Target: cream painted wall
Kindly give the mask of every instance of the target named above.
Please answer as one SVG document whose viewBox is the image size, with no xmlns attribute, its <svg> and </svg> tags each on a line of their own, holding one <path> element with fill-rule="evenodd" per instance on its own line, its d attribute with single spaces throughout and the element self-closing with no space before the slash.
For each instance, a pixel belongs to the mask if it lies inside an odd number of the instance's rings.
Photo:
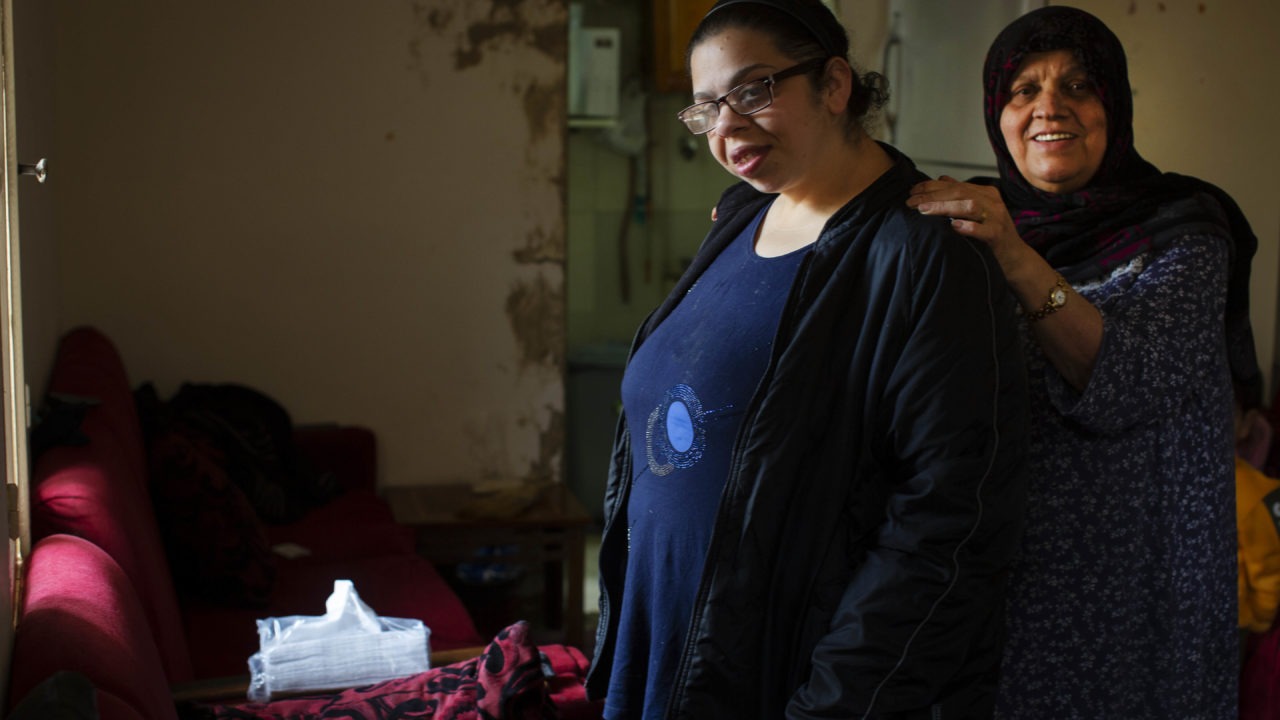
<svg viewBox="0 0 1280 720">
<path fill-rule="evenodd" d="M 53 177 L 42 184 L 27 175 L 19 181 L 19 212 L 23 294 L 24 364 L 32 400 L 37 403 L 44 391 L 58 339 L 58 317 L 60 305 L 57 283 L 56 247 L 53 230 L 57 175 L 55 169 Z M 18 156 L 21 163 L 32 164 L 43 158 L 53 160 L 54 146 L 53 118 L 54 74 L 54 6 L 46 0 L 14 0 L 15 32 L 15 65 Z"/>
<path fill-rule="evenodd" d="M 1136 148 L 1160 169 L 1196 176 L 1218 185 L 1232 195 L 1249 219 L 1259 241 L 1251 286 L 1251 311 L 1259 361 L 1273 389 L 1277 315 L 1277 280 L 1280 275 L 1280 164 L 1280 138 L 1273 126 L 1280 111 L 1274 72 L 1280 65 L 1280 48 L 1274 40 L 1280 25 L 1280 4 L 1269 0 L 1174 0 L 1122 3 L 1106 0 L 1081 0 L 1063 3 L 1089 11 L 1107 23 L 1125 45 L 1134 95 Z"/>
<path fill-rule="evenodd" d="M 377 432 L 384 485 L 522 478 L 559 479 L 563 441 L 563 311 L 565 1 L 444 0 L 360 3 L 326 0 L 101 3 L 61 0 L 57 14 L 56 118 L 61 329 L 91 322 L 116 340 L 134 384 L 150 379 L 167 398 L 183 381 L 245 383 L 275 396 L 298 420 L 364 424 Z"/>
<path fill-rule="evenodd" d="M 837 14 L 849 35 L 853 63 L 861 70 L 883 72 L 883 47 L 888 38 L 890 29 L 889 4 L 888 0 L 838 0 L 834 4 Z"/>
</svg>

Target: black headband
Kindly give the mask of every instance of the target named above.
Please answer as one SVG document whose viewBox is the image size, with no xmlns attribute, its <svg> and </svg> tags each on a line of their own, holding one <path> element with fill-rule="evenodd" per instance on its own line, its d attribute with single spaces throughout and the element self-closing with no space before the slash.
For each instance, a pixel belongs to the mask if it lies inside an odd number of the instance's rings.
<svg viewBox="0 0 1280 720">
<path fill-rule="evenodd" d="M 833 17 L 825 6 L 817 2 L 812 3 L 781 0 L 721 0 L 707 12 L 706 18 L 719 10 L 733 5 L 744 4 L 752 4 L 768 6 L 786 14 L 802 24 L 815 38 L 829 56 L 843 56 L 839 48 L 841 44 L 831 31 L 829 19 Z"/>
</svg>

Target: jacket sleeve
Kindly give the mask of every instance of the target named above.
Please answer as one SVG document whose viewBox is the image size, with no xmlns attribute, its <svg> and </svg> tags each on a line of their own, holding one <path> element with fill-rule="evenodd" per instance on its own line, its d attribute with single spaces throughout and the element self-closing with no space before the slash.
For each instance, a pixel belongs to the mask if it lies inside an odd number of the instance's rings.
<svg viewBox="0 0 1280 720">
<path fill-rule="evenodd" d="M 1026 499 L 1025 472 L 1028 403 L 1025 372 L 1011 297 L 987 248 L 949 236 L 927 257 L 904 256 L 893 293 L 901 312 L 884 335 L 886 370 L 871 383 L 884 389 L 869 418 L 878 431 L 880 480 L 889 489 L 882 523 L 844 591 L 828 630 L 813 651 L 808 679 L 791 698 L 787 718 L 872 717 L 926 711 L 945 697 L 990 703 L 1003 617 L 1003 596 L 1007 569 L 1020 539 Z M 956 717 L 990 714 L 970 706 Z"/>
<path fill-rule="evenodd" d="M 1202 235 L 1182 238 L 1149 261 L 1121 292 L 1090 298 L 1102 313 L 1104 323 L 1103 340 L 1087 387 L 1079 394 L 1049 365 L 1044 372 L 1052 403 L 1059 412 L 1096 433 L 1115 434 L 1156 417 L 1169 417 L 1196 389 L 1211 384 L 1207 377 L 1224 347 L 1223 315 L 1226 293 L 1227 243 L 1219 237 Z"/>
</svg>

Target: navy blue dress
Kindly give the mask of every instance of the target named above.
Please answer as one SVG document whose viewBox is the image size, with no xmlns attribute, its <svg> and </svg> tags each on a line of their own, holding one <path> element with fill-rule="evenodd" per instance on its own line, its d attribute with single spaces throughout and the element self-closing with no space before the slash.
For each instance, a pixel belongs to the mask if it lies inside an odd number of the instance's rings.
<svg viewBox="0 0 1280 720">
<path fill-rule="evenodd" d="M 1026 337 L 1032 408 L 1029 518 L 1023 550 L 1012 577 L 1009 624 L 997 713 L 998 718 L 1224 720 L 1237 717 L 1236 556 L 1231 388 L 1223 336 L 1228 244 L 1213 236 L 1188 236 L 1158 254 L 1146 253 L 1107 277 L 1075 286 L 1104 316 L 1104 338 L 1089 384 L 1081 394 L 1070 387 L 1051 365 L 1029 333 Z"/>
<path fill-rule="evenodd" d="M 760 258 L 754 251 L 754 239 L 763 210 L 719 256 L 668 317 L 636 351 L 623 378 L 622 399 L 632 439 L 634 478 L 626 511 L 628 548 L 625 591 L 620 610 L 618 646 L 604 713 L 609 720 L 657 719 L 663 716 L 689 624 L 704 560 L 742 417 L 766 369 L 784 304 L 805 249 L 774 258 Z"/>
</svg>

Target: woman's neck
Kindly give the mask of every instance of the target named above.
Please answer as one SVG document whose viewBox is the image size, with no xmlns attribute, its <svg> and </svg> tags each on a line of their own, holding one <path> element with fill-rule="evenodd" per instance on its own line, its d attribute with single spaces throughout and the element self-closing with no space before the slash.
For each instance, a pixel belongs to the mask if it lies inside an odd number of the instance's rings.
<svg viewBox="0 0 1280 720">
<path fill-rule="evenodd" d="M 810 180 L 803 185 L 781 193 L 771 206 L 760 228 L 756 244 L 756 253 L 764 257 L 775 257 L 791 252 L 814 242 L 831 216 L 855 197 L 863 192 L 893 165 L 893 160 L 880 145 L 864 134 L 860 133 L 853 142 L 840 143 L 840 150 L 826 155 L 818 166 L 813 169 Z"/>
</svg>

